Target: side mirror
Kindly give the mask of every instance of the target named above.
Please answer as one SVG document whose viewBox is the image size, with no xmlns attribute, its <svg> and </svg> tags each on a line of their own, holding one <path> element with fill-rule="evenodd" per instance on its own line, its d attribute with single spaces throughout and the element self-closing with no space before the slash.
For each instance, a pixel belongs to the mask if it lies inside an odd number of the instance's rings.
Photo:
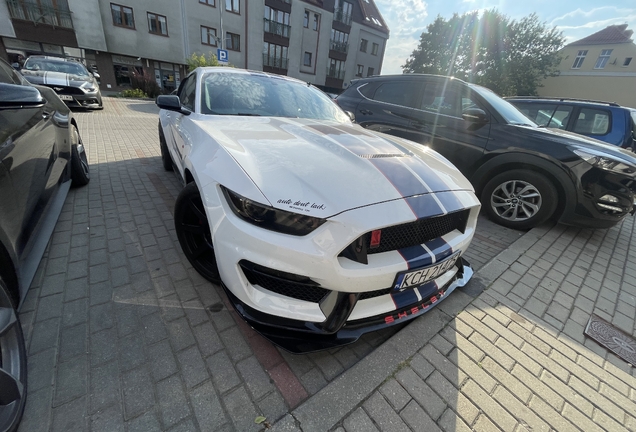
<svg viewBox="0 0 636 432">
<path fill-rule="evenodd" d="M 19 63 L 17 62 L 13 62 L 11 66 L 16 70 L 19 71 L 21 70 L 21 67 Z"/>
<path fill-rule="evenodd" d="M 462 117 L 465 121 L 473 123 L 486 123 L 489 121 L 486 113 L 484 110 L 477 108 L 468 108 L 462 112 Z"/>
<path fill-rule="evenodd" d="M 353 112 L 349 111 L 345 111 L 353 123 L 357 123 L 356 122 L 355 114 Z"/>
<path fill-rule="evenodd" d="M 0 83 L 0 109 L 16 109 L 34 107 L 38 107 L 44 105 L 46 102 L 36 87 L 28 85 L 21 85 Z"/>
<path fill-rule="evenodd" d="M 178 112 L 185 115 L 189 115 L 191 112 L 188 110 L 183 108 L 180 101 L 179 97 L 176 95 L 161 95 L 157 97 L 156 102 L 157 106 L 161 109 Z"/>
<path fill-rule="evenodd" d="M 100 74 L 96 72 L 92 72 L 93 76 L 97 79 L 99 80 L 101 78 Z"/>
</svg>

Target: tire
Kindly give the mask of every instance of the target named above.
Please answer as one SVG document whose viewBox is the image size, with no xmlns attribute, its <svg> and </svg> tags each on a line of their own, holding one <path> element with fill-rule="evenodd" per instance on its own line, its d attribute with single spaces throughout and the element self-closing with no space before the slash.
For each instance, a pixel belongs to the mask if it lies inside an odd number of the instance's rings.
<svg viewBox="0 0 636 432">
<path fill-rule="evenodd" d="M 220 277 L 217 265 L 210 227 L 208 221 L 199 191 L 195 183 L 191 181 L 180 193 L 175 204 L 175 212 L 174 216 L 176 233 L 183 251 L 191 265 L 207 280 L 216 284 L 220 283 Z"/>
<path fill-rule="evenodd" d="M 27 388 L 27 358 L 24 338 L 20 322 L 11 300 L 8 288 L 0 276 L 0 431 L 16 432 L 25 407 Z"/>
<path fill-rule="evenodd" d="M 515 170 L 505 172 L 496 176 L 485 185 L 481 195 L 483 207 L 490 218 L 497 223 L 503 226 L 514 229 L 529 229 L 538 225 L 553 216 L 557 206 L 558 194 L 555 187 L 544 175 L 528 170 Z"/>
<path fill-rule="evenodd" d="M 85 149 L 78 131 L 76 127 L 72 124 L 71 137 L 71 174 L 72 184 L 74 187 L 83 186 L 89 183 L 90 179 L 90 172 Z"/>
<path fill-rule="evenodd" d="M 163 132 L 161 131 L 161 127 L 159 124 L 159 135 L 160 141 L 161 157 L 163 166 L 166 171 L 173 171 L 173 165 L 172 161 Z"/>
</svg>

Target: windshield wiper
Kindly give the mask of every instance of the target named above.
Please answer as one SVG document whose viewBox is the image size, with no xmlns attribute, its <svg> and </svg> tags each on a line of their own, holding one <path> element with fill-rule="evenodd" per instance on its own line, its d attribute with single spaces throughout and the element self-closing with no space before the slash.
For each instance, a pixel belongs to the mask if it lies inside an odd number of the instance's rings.
<svg viewBox="0 0 636 432">
<path fill-rule="evenodd" d="M 233 115 L 242 116 L 262 116 L 261 114 L 251 113 L 237 113 Z"/>
</svg>

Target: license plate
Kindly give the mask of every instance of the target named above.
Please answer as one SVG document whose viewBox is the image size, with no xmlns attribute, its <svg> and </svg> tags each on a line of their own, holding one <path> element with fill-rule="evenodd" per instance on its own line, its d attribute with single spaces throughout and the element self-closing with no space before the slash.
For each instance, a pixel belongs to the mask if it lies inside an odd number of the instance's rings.
<svg viewBox="0 0 636 432">
<path fill-rule="evenodd" d="M 63 100 L 73 101 L 73 97 L 69 95 L 58 95 L 62 101 Z"/>
<path fill-rule="evenodd" d="M 453 267 L 459 258 L 459 252 L 434 265 L 418 269 L 401 272 L 397 274 L 393 287 L 395 291 L 403 291 L 407 289 L 416 287 L 435 279 Z"/>
</svg>

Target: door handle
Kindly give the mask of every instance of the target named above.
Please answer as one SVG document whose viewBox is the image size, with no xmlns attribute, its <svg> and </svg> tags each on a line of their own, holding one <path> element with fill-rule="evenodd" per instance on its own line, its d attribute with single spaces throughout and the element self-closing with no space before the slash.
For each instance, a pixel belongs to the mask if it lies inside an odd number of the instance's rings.
<svg viewBox="0 0 636 432">
<path fill-rule="evenodd" d="M 364 115 L 371 115 L 374 113 L 370 111 L 365 109 L 361 109 L 363 110 L 360 110 L 360 113 Z"/>
</svg>

